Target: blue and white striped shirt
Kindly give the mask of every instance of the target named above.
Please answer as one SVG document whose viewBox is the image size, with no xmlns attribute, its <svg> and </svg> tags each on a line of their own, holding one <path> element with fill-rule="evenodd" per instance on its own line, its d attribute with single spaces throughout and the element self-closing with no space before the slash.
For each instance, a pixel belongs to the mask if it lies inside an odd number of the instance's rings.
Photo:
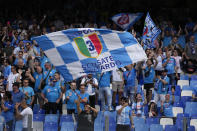
<svg viewBox="0 0 197 131">
<path fill-rule="evenodd" d="M 130 125 L 130 117 L 132 114 L 132 109 L 128 106 L 127 106 L 122 110 L 121 114 L 117 114 L 117 124 L 126 125 Z M 123 106 L 121 105 L 120 105 L 116 107 L 116 111 L 117 111 Z"/>
</svg>

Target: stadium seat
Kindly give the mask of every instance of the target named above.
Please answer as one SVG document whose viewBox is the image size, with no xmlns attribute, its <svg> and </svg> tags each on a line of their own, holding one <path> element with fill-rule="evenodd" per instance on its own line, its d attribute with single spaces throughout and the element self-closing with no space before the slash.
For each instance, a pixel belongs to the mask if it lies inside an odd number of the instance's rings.
<svg viewBox="0 0 197 131">
<path fill-rule="evenodd" d="M 16 121 L 15 126 L 15 131 L 22 131 L 23 126 L 22 121 L 23 120 L 18 120 L 20 121 Z"/>
<path fill-rule="evenodd" d="M 105 116 L 109 116 L 109 117 L 114 119 L 116 122 L 116 114 L 117 116 L 116 111 L 111 112 L 109 111 L 105 111 L 104 114 L 104 118 Z"/>
<path fill-rule="evenodd" d="M 178 131 L 178 128 L 176 126 L 172 125 L 166 125 L 165 127 L 165 131 Z"/>
<path fill-rule="evenodd" d="M 173 119 L 171 118 L 161 118 L 160 121 L 160 123 L 163 127 L 165 130 L 165 125 L 173 125 Z"/>
<path fill-rule="evenodd" d="M 189 80 L 178 80 L 177 85 L 179 85 L 182 90 L 182 88 L 184 85 L 189 85 Z"/>
<path fill-rule="evenodd" d="M 190 122 L 190 126 L 194 126 L 195 127 L 195 131 L 197 131 L 197 119 L 191 119 Z"/>
<path fill-rule="evenodd" d="M 45 122 L 44 125 L 44 131 L 58 131 L 58 123 L 52 122 Z"/>
<path fill-rule="evenodd" d="M 185 96 L 189 96 L 192 97 L 192 90 L 183 90 L 181 93 L 181 97 Z"/>
<path fill-rule="evenodd" d="M 180 107 L 184 108 L 184 105 L 182 101 L 178 102 L 175 102 L 173 105 L 173 107 Z"/>
<path fill-rule="evenodd" d="M 109 120 L 109 131 L 116 131 L 116 122 L 113 117 L 110 117 Z"/>
<path fill-rule="evenodd" d="M 0 131 L 3 131 L 4 125 L 3 123 L 0 123 Z"/>
<path fill-rule="evenodd" d="M 34 114 L 38 114 L 40 109 L 40 105 L 38 104 L 34 104 L 33 111 Z"/>
<path fill-rule="evenodd" d="M 194 87 L 197 86 L 197 80 L 191 80 L 190 83 L 190 87 Z"/>
<path fill-rule="evenodd" d="M 60 118 L 60 127 L 62 124 L 62 122 L 74 122 L 72 115 L 62 115 Z"/>
<path fill-rule="evenodd" d="M 0 115 L 0 123 L 4 123 L 5 121 L 4 117 Z"/>
<path fill-rule="evenodd" d="M 179 113 L 183 113 L 183 108 L 181 107 L 174 107 L 172 108 L 173 116 L 176 117 L 177 117 L 178 112 Z"/>
<path fill-rule="evenodd" d="M 145 124 L 145 119 L 140 117 L 133 117 L 134 126 L 140 125 L 141 124 Z"/>
<path fill-rule="evenodd" d="M 159 124 L 159 118 L 149 117 L 151 118 L 146 118 L 146 124 L 150 125 L 153 124 Z"/>
<path fill-rule="evenodd" d="M 180 80 L 189 80 L 189 76 L 187 75 L 181 74 L 180 76 Z"/>
<path fill-rule="evenodd" d="M 186 102 L 185 113 L 189 114 L 190 117 L 192 117 L 192 115 L 196 115 L 197 113 L 196 111 L 197 107 L 197 102 Z"/>
<path fill-rule="evenodd" d="M 192 88 L 188 85 L 184 85 L 182 89 L 183 90 L 192 90 Z"/>
<path fill-rule="evenodd" d="M 175 88 L 175 95 L 180 96 L 181 94 L 181 87 L 178 85 L 176 85 Z"/>
<path fill-rule="evenodd" d="M 189 114 L 185 113 L 178 113 L 177 115 L 177 119 L 183 119 L 184 117 L 189 118 Z"/>
<path fill-rule="evenodd" d="M 187 131 L 195 131 L 195 127 L 193 126 L 188 126 L 187 129 Z"/>
<path fill-rule="evenodd" d="M 61 129 L 61 131 L 74 131 L 75 130 L 74 123 L 75 122 L 62 122 Z"/>
<path fill-rule="evenodd" d="M 59 115 L 57 114 L 47 114 L 45 117 L 45 123 L 48 122 L 53 122 L 58 123 Z"/>
<path fill-rule="evenodd" d="M 191 78 L 191 82 L 193 80 L 197 80 L 197 75 L 192 75 Z"/>
<path fill-rule="evenodd" d="M 45 119 L 45 115 L 43 114 L 34 114 L 33 117 L 33 121 L 40 121 L 44 122 Z"/>
<path fill-rule="evenodd" d="M 33 124 L 33 131 L 43 131 L 43 122 L 39 121 L 34 121 Z"/>
<path fill-rule="evenodd" d="M 104 131 L 104 130 L 103 126 L 104 128 L 104 124 L 102 120 L 100 119 L 102 118 L 97 116 L 96 120 L 95 118 L 94 127 L 94 131 Z"/>
<path fill-rule="evenodd" d="M 150 131 L 163 131 L 163 126 L 159 124 L 151 124 L 150 127 Z"/>
<path fill-rule="evenodd" d="M 135 131 L 149 131 L 149 125 L 145 124 L 142 124 L 135 126 Z"/>
</svg>

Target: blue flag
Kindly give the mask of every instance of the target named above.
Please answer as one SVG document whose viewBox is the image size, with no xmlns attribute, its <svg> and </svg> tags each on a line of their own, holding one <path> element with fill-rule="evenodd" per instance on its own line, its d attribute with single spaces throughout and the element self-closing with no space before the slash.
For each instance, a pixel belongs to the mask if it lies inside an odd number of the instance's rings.
<svg viewBox="0 0 197 131">
<path fill-rule="evenodd" d="M 146 60 L 147 57 L 143 49 L 136 39 L 128 32 L 122 32 L 102 29 L 88 28 L 79 28 L 77 29 L 70 29 L 51 33 L 37 37 L 32 38 L 37 42 L 51 62 L 61 74 L 64 77 L 65 81 L 70 81 L 89 73 L 93 73 L 110 71 L 140 61 Z"/>
<path fill-rule="evenodd" d="M 143 32 L 143 36 L 142 40 L 143 38 L 143 43 L 149 48 L 155 48 L 154 41 L 161 32 L 162 31 L 158 28 L 157 28 L 155 24 L 152 20 L 148 12 L 145 20 L 145 22 Z"/>
<path fill-rule="evenodd" d="M 126 13 L 122 13 L 118 14 L 112 17 L 112 21 L 113 21 L 120 27 L 125 30 L 127 30 L 137 22 L 143 15 L 143 13 L 132 13 L 134 14 Z"/>
</svg>

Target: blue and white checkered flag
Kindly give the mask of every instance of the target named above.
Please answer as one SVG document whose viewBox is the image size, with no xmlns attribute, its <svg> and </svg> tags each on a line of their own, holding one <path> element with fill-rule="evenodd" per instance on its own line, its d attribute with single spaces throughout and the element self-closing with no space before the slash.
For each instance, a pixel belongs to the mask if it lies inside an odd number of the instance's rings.
<svg viewBox="0 0 197 131">
<path fill-rule="evenodd" d="M 120 27 L 125 30 L 127 30 L 137 22 L 143 15 L 143 13 L 131 13 L 133 14 L 129 13 L 119 13 L 121 14 L 116 14 L 116 15 L 112 17 L 112 21 L 113 21 Z"/>
<path fill-rule="evenodd" d="M 142 40 L 143 38 L 143 43 L 149 48 L 155 48 L 154 41 L 161 32 L 162 31 L 158 28 L 157 28 L 155 24 L 151 18 L 148 12 L 145 20 L 145 22 L 143 32 L 143 36 Z"/>
<path fill-rule="evenodd" d="M 70 29 L 56 32 L 32 38 L 37 41 L 37 42 L 51 62 L 61 74 L 64 77 L 65 81 L 70 81 L 89 73 L 104 72 L 116 69 L 140 61 L 146 60 L 147 58 L 146 54 L 141 46 L 133 36 L 128 32 L 122 32 L 102 29 L 86 28 L 81 28 L 77 29 Z"/>
</svg>

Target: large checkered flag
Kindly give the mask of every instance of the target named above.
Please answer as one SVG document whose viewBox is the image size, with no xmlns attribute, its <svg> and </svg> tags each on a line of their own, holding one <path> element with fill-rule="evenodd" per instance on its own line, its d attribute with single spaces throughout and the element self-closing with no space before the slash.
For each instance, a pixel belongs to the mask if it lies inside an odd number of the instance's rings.
<svg viewBox="0 0 197 131">
<path fill-rule="evenodd" d="M 51 33 L 34 38 L 45 53 L 52 63 L 61 74 L 66 81 L 70 81 L 87 74 L 87 73 L 104 72 L 116 69 L 140 61 L 146 60 L 147 58 L 146 54 L 141 46 L 133 36 L 128 32 L 122 32 L 102 29 L 86 28 L 80 28 L 78 29 L 70 29 Z"/>
</svg>

